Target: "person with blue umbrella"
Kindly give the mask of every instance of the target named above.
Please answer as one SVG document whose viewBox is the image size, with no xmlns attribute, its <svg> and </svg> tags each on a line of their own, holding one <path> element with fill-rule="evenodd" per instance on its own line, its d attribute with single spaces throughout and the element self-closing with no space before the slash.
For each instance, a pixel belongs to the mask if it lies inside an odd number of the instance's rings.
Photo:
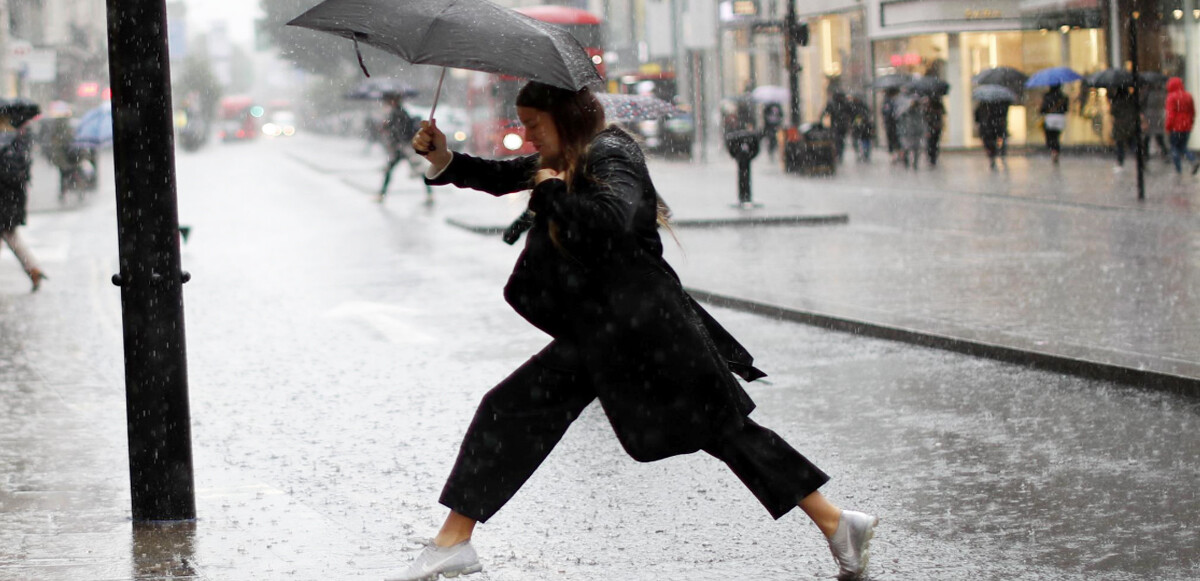
<svg viewBox="0 0 1200 581">
<path fill-rule="evenodd" d="M 1060 85 L 1052 85 L 1046 95 L 1043 97 L 1039 112 L 1042 117 L 1042 122 L 1046 145 L 1049 148 L 1053 165 L 1058 165 L 1061 149 L 1060 135 L 1065 129 L 1067 112 L 1069 107 L 1069 99 L 1062 90 Z"/>
</svg>

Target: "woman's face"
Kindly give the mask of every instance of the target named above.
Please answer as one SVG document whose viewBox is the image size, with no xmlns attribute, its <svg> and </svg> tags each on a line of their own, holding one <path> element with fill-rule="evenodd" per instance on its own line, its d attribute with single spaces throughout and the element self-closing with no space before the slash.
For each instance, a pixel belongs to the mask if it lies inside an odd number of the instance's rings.
<svg viewBox="0 0 1200 581">
<path fill-rule="evenodd" d="M 544 111 L 529 107 L 517 107 L 518 118 L 525 128 L 526 138 L 540 154 L 543 160 L 552 164 L 557 161 L 561 153 L 559 135 L 555 124 L 550 114 Z"/>
</svg>

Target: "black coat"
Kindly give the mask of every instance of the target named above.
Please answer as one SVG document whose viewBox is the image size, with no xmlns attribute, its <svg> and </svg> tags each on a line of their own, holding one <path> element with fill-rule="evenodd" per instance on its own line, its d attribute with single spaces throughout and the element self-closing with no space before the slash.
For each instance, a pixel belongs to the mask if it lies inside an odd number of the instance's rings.
<svg viewBox="0 0 1200 581">
<path fill-rule="evenodd" d="M 752 366 L 752 356 L 683 290 L 678 277 L 664 259 L 656 221 L 657 196 L 640 149 L 629 135 L 612 127 L 595 137 L 570 193 L 562 180 L 546 180 L 533 189 L 528 207 L 536 214 L 525 245 L 505 288 L 505 299 L 521 316 L 559 341 L 573 345 L 581 352 L 581 366 L 596 389 L 597 396 L 626 452 L 641 462 L 698 451 L 723 430 L 738 427 L 755 406 L 732 373 L 749 381 L 765 375 Z M 455 152 L 452 163 L 430 185 L 452 184 L 500 195 L 528 190 L 541 161 L 537 155 L 501 161 L 486 160 Z"/>
<path fill-rule="evenodd" d="M 14 229 L 26 222 L 27 187 L 30 180 L 30 173 L 32 161 L 30 139 L 27 134 L 19 132 L 0 132 L 0 232 Z"/>
</svg>

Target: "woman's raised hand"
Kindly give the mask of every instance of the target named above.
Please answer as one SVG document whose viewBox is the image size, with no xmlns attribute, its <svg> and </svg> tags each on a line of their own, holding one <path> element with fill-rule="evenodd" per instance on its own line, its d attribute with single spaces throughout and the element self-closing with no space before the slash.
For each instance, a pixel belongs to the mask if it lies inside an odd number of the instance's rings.
<svg viewBox="0 0 1200 581">
<path fill-rule="evenodd" d="M 534 184 L 536 185 L 548 179 L 562 179 L 562 175 L 557 170 L 550 168 L 542 167 L 537 172 L 534 178 Z"/>
<path fill-rule="evenodd" d="M 448 149 L 445 135 L 437 128 L 435 119 L 428 121 L 421 121 L 419 130 L 413 138 L 411 143 L 415 151 L 424 157 L 439 171 L 452 161 L 453 154 Z"/>
</svg>

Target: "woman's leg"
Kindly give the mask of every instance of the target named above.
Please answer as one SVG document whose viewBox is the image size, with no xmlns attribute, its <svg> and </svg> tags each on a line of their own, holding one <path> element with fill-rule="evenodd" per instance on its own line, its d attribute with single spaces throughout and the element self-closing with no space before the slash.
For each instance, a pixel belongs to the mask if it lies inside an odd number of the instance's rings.
<svg viewBox="0 0 1200 581">
<path fill-rule="evenodd" d="M 869 559 L 869 546 L 878 518 L 864 513 L 842 510 L 817 491 L 830 478 L 776 434 L 747 418 L 741 428 L 726 432 L 704 450 L 726 463 L 775 518 L 779 518 L 798 505 L 820 530 L 827 540 L 838 568 L 840 579 L 858 579 L 865 573 Z"/>
<path fill-rule="evenodd" d="M 485 395 L 464 438 L 456 461 L 439 500 L 452 511 L 444 527 L 445 535 L 439 544 L 469 535 L 475 521 L 485 522 L 511 498 L 547 457 L 570 425 L 595 397 L 594 390 L 575 369 L 573 351 L 555 342 L 532 358 Z"/>
<path fill-rule="evenodd" d="M 42 279 L 47 278 L 40 268 L 34 256 L 20 238 L 15 229 L 0 232 L 0 239 L 7 243 L 16 256 L 20 264 L 32 281 L 34 291 L 38 290 Z"/>
<path fill-rule="evenodd" d="M 774 518 L 780 518 L 799 505 L 802 500 L 816 493 L 817 489 L 830 479 L 827 475 L 775 433 L 746 417 L 740 429 L 731 430 L 704 447 L 704 451 L 725 462 Z"/>
</svg>

